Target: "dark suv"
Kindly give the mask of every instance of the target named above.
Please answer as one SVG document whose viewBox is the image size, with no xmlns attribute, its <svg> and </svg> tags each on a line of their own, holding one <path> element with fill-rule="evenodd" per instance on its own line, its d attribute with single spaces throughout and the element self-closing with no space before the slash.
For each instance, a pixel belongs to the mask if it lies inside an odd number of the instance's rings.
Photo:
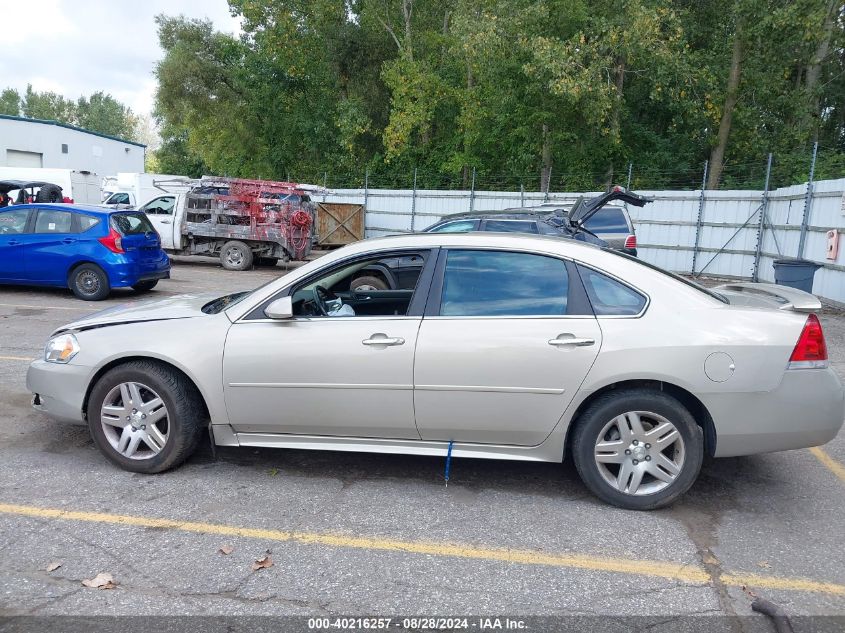
<svg viewBox="0 0 845 633">
<path fill-rule="evenodd" d="M 573 204 L 546 204 L 535 207 L 515 208 L 498 211 L 477 212 L 453 214 L 426 228 L 422 232 L 449 233 L 478 231 L 513 232 L 546 235 L 582 241 L 617 250 L 633 256 L 637 255 L 635 230 L 625 206 L 608 204 L 613 201 L 620 201 L 640 207 L 652 200 L 616 186 L 606 193 L 589 199 L 581 197 Z M 363 270 L 351 281 L 350 290 L 356 291 L 399 289 L 404 288 L 408 275 L 415 275 L 422 264 L 422 258 L 405 257 L 387 259 Z"/>
</svg>

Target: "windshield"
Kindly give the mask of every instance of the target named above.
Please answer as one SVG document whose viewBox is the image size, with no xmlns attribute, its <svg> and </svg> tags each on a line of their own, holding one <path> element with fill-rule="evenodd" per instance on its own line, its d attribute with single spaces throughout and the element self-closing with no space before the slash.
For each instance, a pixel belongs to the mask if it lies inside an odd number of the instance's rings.
<svg viewBox="0 0 845 633">
<path fill-rule="evenodd" d="M 202 307 L 202 312 L 208 314 L 216 314 L 240 302 L 253 291 L 243 291 L 226 295 L 225 295 L 213 300 Z"/>
<path fill-rule="evenodd" d="M 602 248 L 603 251 L 626 259 L 630 261 L 665 275 L 713 298 L 725 304 L 730 304 L 729 300 L 723 295 L 686 278 L 661 268 L 655 265 L 648 263 L 637 257 L 634 257 L 620 251 L 607 248 Z"/>
</svg>

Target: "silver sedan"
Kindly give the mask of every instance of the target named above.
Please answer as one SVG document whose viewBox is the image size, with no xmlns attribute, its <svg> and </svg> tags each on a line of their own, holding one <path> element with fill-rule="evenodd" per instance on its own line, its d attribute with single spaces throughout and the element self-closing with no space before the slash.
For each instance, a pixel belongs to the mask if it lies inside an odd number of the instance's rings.
<svg viewBox="0 0 845 633">
<path fill-rule="evenodd" d="M 222 296 L 183 296 L 116 307 L 62 327 L 49 338 L 43 358 L 32 363 L 27 376 L 35 408 L 57 418 L 87 423 L 98 447 L 108 459 L 126 470 L 156 474 L 186 461 L 209 431 L 219 446 L 278 447 L 559 462 L 571 457 L 586 486 L 601 499 L 628 509 L 653 509 L 673 502 L 695 482 L 704 456 L 733 456 L 821 445 L 836 436 L 845 416 L 844 389 L 828 364 L 823 332 L 814 311 L 821 307 L 813 295 L 775 285 L 736 284 L 708 290 L 636 259 L 573 241 L 518 234 L 427 234 L 366 240 L 333 252 L 251 292 Z M 386 261 L 405 262 L 406 290 L 352 289 L 352 281 Z"/>
</svg>

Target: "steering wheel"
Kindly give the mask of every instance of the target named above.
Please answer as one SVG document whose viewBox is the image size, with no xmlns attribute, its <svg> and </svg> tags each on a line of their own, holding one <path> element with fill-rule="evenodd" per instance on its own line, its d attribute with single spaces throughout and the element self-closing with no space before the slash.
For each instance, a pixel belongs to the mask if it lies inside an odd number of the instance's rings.
<svg viewBox="0 0 845 633">
<path fill-rule="evenodd" d="M 328 309 L 326 305 L 327 300 L 334 298 L 334 294 L 321 285 L 317 285 L 312 289 L 313 297 L 313 302 L 322 316 L 328 316 Z"/>
</svg>

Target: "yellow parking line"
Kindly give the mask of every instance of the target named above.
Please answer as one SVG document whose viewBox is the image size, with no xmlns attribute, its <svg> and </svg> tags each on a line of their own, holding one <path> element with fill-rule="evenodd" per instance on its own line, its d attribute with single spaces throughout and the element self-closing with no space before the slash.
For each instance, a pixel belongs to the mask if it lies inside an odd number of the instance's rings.
<svg viewBox="0 0 845 633">
<path fill-rule="evenodd" d="M 831 457 L 820 447 L 813 447 L 808 450 L 818 459 L 819 463 L 820 462 L 843 482 L 845 483 L 845 466 Z"/>
<path fill-rule="evenodd" d="M 57 306 L 32 305 L 26 304 L 18 304 L 0 303 L 0 307 L 24 308 L 33 309 L 41 309 L 64 310 L 82 311 L 91 312 L 95 311 L 88 307 Z"/>
<path fill-rule="evenodd" d="M 32 362 L 30 361 L 36 360 L 32 357 L 28 357 L 8 356 L 0 356 L 0 360 L 21 361 Z"/>
<path fill-rule="evenodd" d="M 239 537 L 356 549 L 396 552 L 503 562 L 527 565 L 537 565 L 656 577 L 702 585 L 710 582 L 710 575 L 700 567 L 660 561 L 637 560 L 579 554 L 538 552 L 531 550 L 488 548 L 457 544 L 400 540 L 326 533 L 316 533 L 240 527 L 227 525 L 84 511 L 66 510 L 11 504 L 0 504 L 0 514 L 140 527 L 172 529 L 192 533 Z M 845 585 L 816 581 L 808 579 L 762 576 L 751 574 L 725 574 L 720 578 L 723 583 L 733 586 L 745 585 L 776 589 L 812 592 L 845 596 Z"/>
</svg>

